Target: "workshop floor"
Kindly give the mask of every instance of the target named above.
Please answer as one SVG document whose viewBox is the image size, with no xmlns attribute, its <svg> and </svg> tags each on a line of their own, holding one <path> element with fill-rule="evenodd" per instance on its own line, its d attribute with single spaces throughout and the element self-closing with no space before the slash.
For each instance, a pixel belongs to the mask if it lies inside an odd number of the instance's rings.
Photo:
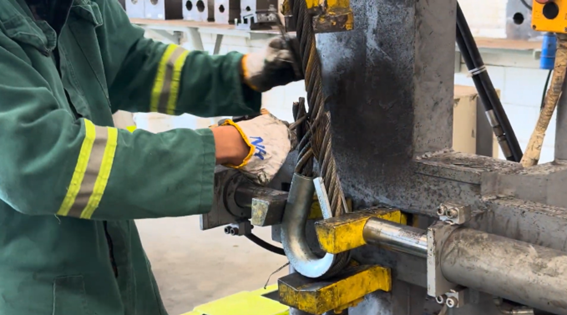
<svg viewBox="0 0 567 315">
<path fill-rule="evenodd" d="M 258 289 L 263 287 L 270 274 L 287 262 L 285 258 L 266 251 L 242 237 L 226 236 L 222 228 L 202 232 L 199 227 L 199 216 L 136 221 L 148 256 L 151 262 L 166 307 L 170 315 L 179 315 L 192 310 L 195 306 L 233 294 L 241 291 Z M 270 240 L 271 233 L 269 228 L 261 229 L 256 227 L 253 233 L 266 240 Z M 272 277 L 270 283 L 274 283 L 279 276 L 287 274 L 287 267 Z"/>
</svg>

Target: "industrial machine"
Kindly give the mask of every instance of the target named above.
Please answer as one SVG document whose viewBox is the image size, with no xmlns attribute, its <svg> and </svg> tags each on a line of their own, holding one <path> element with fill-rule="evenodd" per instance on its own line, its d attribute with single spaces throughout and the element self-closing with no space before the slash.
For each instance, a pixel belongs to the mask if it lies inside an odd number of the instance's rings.
<svg viewBox="0 0 567 315">
<path fill-rule="evenodd" d="M 300 100 L 292 106 L 296 120 L 291 126 L 301 140 L 276 179 L 267 187 L 256 187 L 235 170 L 219 169 L 216 175 L 216 203 L 212 211 L 201 218 L 201 229 L 224 227 L 227 234 L 244 236 L 274 253 L 287 255 L 290 265 L 290 274 L 278 280 L 278 294 L 269 296 L 290 307 L 290 314 L 408 315 L 435 314 L 475 315 L 480 314 L 567 314 L 567 101 L 561 93 L 565 71 L 565 16 L 567 0 L 534 0 L 533 5 L 533 29 L 557 33 L 557 53 L 553 83 L 547 96 L 532 146 L 523 154 L 479 54 L 463 14 L 455 0 L 402 1 L 380 0 L 289 0 L 284 3 L 283 12 L 290 28 L 296 31 L 301 43 L 299 54 L 306 76 L 307 102 Z M 489 122 L 507 160 L 451 151 L 455 41 L 475 82 Z M 538 165 L 537 143 L 545 130 L 546 115 L 558 106 L 555 162 Z M 280 249 L 253 236 L 253 226 L 271 226 L 274 240 L 283 243 Z"/>
</svg>

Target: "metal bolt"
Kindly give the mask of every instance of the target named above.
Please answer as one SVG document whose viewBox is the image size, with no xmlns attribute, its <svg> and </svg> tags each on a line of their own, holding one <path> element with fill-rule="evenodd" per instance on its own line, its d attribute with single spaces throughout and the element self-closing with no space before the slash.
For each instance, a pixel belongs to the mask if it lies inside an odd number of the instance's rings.
<svg viewBox="0 0 567 315">
<path fill-rule="evenodd" d="M 447 297 L 444 293 L 443 295 L 437 296 L 435 299 L 437 303 L 442 305 L 446 303 L 445 302 Z"/>
<path fill-rule="evenodd" d="M 239 229 L 236 227 L 232 227 L 234 228 L 231 228 L 230 234 L 234 236 L 234 235 L 238 235 L 239 233 Z"/>
<path fill-rule="evenodd" d="M 456 307 L 458 303 L 458 302 L 457 298 L 453 297 L 449 297 L 448 299 L 447 297 L 446 303 L 447 307 L 452 308 Z"/>
<path fill-rule="evenodd" d="M 456 209 L 450 209 L 447 213 L 450 218 L 457 218 L 459 213 L 460 212 Z"/>
</svg>

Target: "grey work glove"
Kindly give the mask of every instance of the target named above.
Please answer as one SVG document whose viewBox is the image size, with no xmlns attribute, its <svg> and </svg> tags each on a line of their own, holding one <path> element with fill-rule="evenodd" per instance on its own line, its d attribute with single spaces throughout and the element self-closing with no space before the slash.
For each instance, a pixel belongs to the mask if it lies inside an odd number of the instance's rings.
<svg viewBox="0 0 567 315">
<path fill-rule="evenodd" d="M 282 121 L 273 116 L 272 114 L 266 113 L 252 119 L 241 121 L 237 123 L 230 119 L 223 120 L 222 125 L 231 125 L 237 128 L 246 143 L 250 148 L 250 152 L 241 165 L 225 165 L 239 170 L 245 175 L 258 184 L 262 185 L 266 185 L 271 181 L 282 166 L 286 159 L 291 149 L 291 133 L 287 125 Z"/>
<path fill-rule="evenodd" d="M 298 50 L 299 44 L 296 38 L 292 38 L 289 42 L 290 45 L 283 39 L 279 37 L 271 40 L 268 46 L 263 50 L 245 55 L 242 60 L 242 69 L 244 82 L 253 89 L 258 92 L 266 92 L 274 87 L 286 85 L 292 82 L 302 80 L 303 77 L 301 65 L 294 60 L 299 58 Z"/>
</svg>

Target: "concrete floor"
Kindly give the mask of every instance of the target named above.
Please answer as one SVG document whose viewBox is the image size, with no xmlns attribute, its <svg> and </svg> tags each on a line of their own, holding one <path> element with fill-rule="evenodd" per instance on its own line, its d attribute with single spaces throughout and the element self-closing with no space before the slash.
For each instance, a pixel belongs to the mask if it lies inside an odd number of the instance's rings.
<svg viewBox="0 0 567 315">
<path fill-rule="evenodd" d="M 254 290 L 263 287 L 270 274 L 286 263 L 285 257 L 279 256 L 266 251 L 252 243 L 245 238 L 225 235 L 222 228 L 202 232 L 199 227 L 199 216 L 180 218 L 171 218 L 155 220 L 139 220 L 137 223 L 144 246 L 153 268 L 166 307 L 170 315 L 179 315 L 192 310 L 195 306 L 246 290 Z M 271 240 L 270 228 L 254 228 L 254 233 L 265 240 Z M 288 273 L 285 267 L 283 270 L 271 277 L 270 283 L 275 283 L 279 277 Z"/>
</svg>

